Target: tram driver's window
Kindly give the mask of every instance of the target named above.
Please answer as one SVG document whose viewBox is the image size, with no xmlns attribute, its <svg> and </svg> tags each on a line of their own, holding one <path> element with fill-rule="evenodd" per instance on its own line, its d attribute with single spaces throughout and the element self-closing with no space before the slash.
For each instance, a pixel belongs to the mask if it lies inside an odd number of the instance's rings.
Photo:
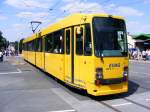
<svg viewBox="0 0 150 112">
<path fill-rule="evenodd" d="M 70 54 L 70 30 L 66 30 L 66 54 Z"/>
<path fill-rule="evenodd" d="M 91 56 L 92 54 L 92 45 L 91 36 L 90 25 L 88 24 L 86 25 L 85 26 L 85 31 L 84 44 L 84 55 L 87 56 Z"/>
<path fill-rule="evenodd" d="M 76 54 L 78 55 L 82 55 L 83 53 L 83 28 L 82 27 L 78 27 L 77 29 L 76 27 Z"/>
</svg>

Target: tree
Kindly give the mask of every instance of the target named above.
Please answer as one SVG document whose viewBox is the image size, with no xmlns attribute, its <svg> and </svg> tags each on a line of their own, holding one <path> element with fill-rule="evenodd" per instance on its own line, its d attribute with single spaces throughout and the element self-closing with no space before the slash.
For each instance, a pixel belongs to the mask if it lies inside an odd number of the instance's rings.
<svg viewBox="0 0 150 112">
<path fill-rule="evenodd" d="M 6 39 L 7 38 L 5 38 L 1 35 L 3 34 L 0 30 L 0 49 L 6 49 L 8 47 L 9 43 Z"/>
<path fill-rule="evenodd" d="M 19 52 L 22 53 L 23 44 L 23 40 L 25 39 L 21 39 L 19 43 Z"/>
</svg>

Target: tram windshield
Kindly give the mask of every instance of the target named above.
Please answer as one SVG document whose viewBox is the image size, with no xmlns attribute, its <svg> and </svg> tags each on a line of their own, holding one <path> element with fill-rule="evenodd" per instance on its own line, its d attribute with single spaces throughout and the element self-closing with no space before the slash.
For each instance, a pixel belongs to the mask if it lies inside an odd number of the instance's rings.
<svg viewBox="0 0 150 112">
<path fill-rule="evenodd" d="M 93 26 L 94 42 L 94 46 L 95 56 L 99 57 L 100 56 L 127 56 L 128 50 L 127 43 L 127 39 L 125 23 L 123 20 L 111 18 L 112 17 L 97 17 L 93 18 Z"/>
</svg>

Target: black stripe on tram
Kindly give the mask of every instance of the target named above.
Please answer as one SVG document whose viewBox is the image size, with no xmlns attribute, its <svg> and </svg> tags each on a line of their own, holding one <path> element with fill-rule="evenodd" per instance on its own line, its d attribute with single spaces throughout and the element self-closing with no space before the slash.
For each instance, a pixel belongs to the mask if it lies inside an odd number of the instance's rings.
<svg viewBox="0 0 150 112">
<path fill-rule="evenodd" d="M 71 40 L 72 46 L 71 59 L 71 75 L 72 83 L 74 83 L 74 27 L 71 28 L 72 32 L 72 35 Z"/>
</svg>

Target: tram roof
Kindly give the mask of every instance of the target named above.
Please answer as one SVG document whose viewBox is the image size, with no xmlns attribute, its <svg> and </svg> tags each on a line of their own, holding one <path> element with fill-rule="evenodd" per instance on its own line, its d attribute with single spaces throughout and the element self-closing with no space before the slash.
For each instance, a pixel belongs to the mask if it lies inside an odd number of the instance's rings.
<svg viewBox="0 0 150 112">
<path fill-rule="evenodd" d="M 66 28 L 71 26 L 78 25 L 82 24 L 89 23 L 91 22 L 93 17 L 111 17 L 117 19 L 123 19 L 123 17 L 119 16 L 110 15 L 106 14 L 89 14 L 75 13 L 77 14 L 73 14 L 64 18 L 61 20 L 53 24 L 48 26 L 48 27 L 43 29 L 40 31 L 41 35 L 42 36 L 43 36 L 49 33 L 49 32 L 53 32 L 59 30 L 63 28 Z M 28 42 L 36 38 L 36 35 L 40 32 L 36 33 L 29 37 L 23 40 L 25 41 L 22 42 L 26 43 L 24 42 Z"/>
</svg>

